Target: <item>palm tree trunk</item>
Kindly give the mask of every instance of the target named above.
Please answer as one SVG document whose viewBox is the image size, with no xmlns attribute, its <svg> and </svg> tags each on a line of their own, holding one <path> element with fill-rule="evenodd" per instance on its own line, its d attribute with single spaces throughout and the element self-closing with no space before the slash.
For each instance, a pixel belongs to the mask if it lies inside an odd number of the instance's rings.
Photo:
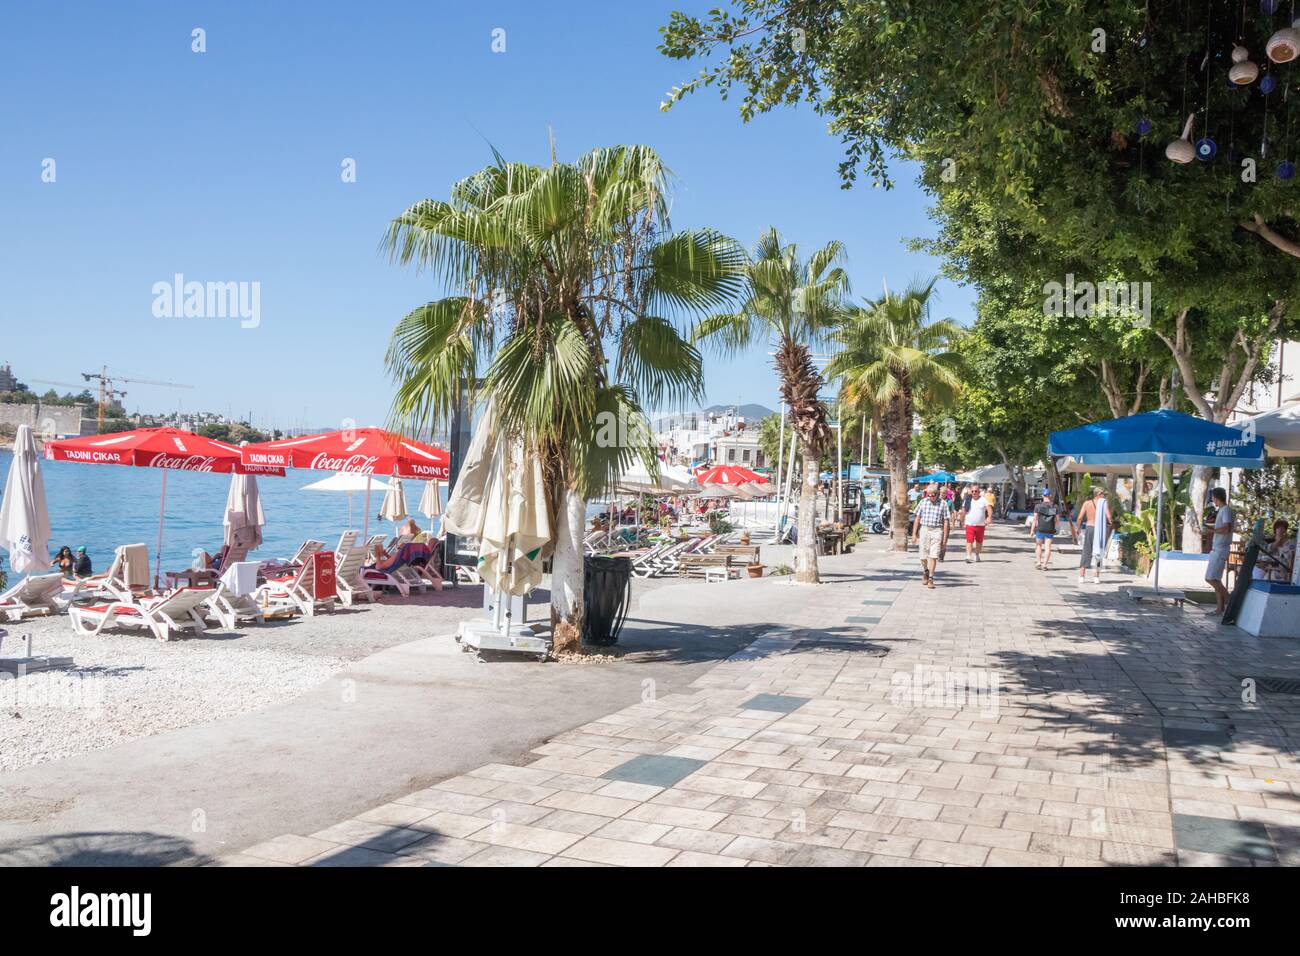
<svg viewBox="0 0 1300 956">
<path fill-rule="evenodd" d="M 797 541 L 794 552 L 795 566 L 794 579 L 796 583 L 818 584 L 816 495 L 819 487 L 819 455 L 805 443 L 802 448 L 803 470 L 797 518 Z"/>
<path fill-rule="evenodd" d="M 909 442 L 905 437 L 901 442 L 886 442 L 886 454 L 890 476 L 891 534 L 893 550 L 904 553 L 907 549 L 910 510 L 907 491 Z"/>
<path fill-rule="evenodd" d="M 551 617 L 553 653 L 575 652 L 580 649 L 584 620 L 584 542 L 587 501 L 571 490 L 565 488 L 557 515 L 551 579 Z"/>
<path fill-rule="evenodd" d="M 890 476 L 891 522 L 892 547 L 895 551 L 903 552 L 907 551 L 909 516 L 907 485 L 912 425 L 912 411 L 910 397 L 906 394 L 907 384 L 901 392 L 890 399 L 881 416 L 882 434 Z"/>
</svg>

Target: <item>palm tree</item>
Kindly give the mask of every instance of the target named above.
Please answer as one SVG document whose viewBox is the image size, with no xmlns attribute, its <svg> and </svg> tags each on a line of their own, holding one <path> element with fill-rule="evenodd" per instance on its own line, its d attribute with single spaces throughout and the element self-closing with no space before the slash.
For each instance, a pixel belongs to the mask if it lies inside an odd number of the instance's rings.
<svg viewBox="0 0 1300 956">
<path fill-rule="evenodd" d="M 950 319 L 927 321 L 935 279 L 925 283 L 914 283 L 899 293 L 889 292 L 850 313 L 846 321 L 831 333 L 831 340 L 841 348 L 826 368 L 826 377 L 840 380 L 843 400 L 859 414 L 879 413 L 881 436 L 890 473 L 892 538 L 895 550 L 906 551 L 908 511 L 907 476 L 914 414 L 918 407 L 941 407 L 953 403 L 961 387 L 960 360 L 953 347 L 965 331 Z"/>
<path fill-rule="evenodd" d="M 655 151 L 642 145 L 595 149 L 575 162 L 539 167 L 501 159 L 454 186 L 449 201 L 419 201 L 392 222 L 383 245 L 396 262 L 429 268 L 453 295 L 420 307 L 398 322 L 386 360 L 397 387 L 392 424 L 429 427 L 449 419 L 459 399 L 493 401 L 500 432 L 540 455 L 555 539 L 552 560 L 552 638 L 556 651 L 577 647 L 583 627 L 583 544 L 587 500 L 610 491 L 618 474 L 638 457 L 653 474 L 658 468 L 645 410 L 699 398 L 703 390 L 702 357 L 677 327 L 717 309 L 730 308 L 743 290 L 744 251 L 734 241 L 706 228 L 672 234 L 667 217 L 667 172 Z"/>
<path fill-rule="evenodd" d="M 738 312 L 711 316 L 697 325 L 694 339 L 711 340 L 725 353 L 737 354 L 756 343 L 774 341 L 776 348 L 774 364 L 780 379 L 781 395 L 789 410 L 790 422 L 800 442 L 803 477 L 800 488 L 794 580 L 800 583 L 818 583 L 815 498 L 818 488 L 819 462 L 830 435 L 825 404 L 817 396 L 824 382 L 813 361 L 811 346 L 820 342 L 842 314 L 842 301 L 850 286 L 842 266 L 843 246 L 834 240 L 801 261 L 795 244 L 783 244 L 779 233 L 773 228 L 763 233 L 746 268 L 750 289 Z"/>
</svg>

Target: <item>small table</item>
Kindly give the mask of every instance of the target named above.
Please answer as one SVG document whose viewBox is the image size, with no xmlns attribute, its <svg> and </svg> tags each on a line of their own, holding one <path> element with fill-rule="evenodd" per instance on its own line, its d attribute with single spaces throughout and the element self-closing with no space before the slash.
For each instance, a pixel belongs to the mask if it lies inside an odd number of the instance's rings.
<svg viewBox="0 0 1300 956">
<path fill-rule="evenodd" d="M 214 587 L 219 575 L 214 569 L 186 569 L 181 571 L 170 571 L 164 573 L 164 579 L 168 588 L 177 588 L 181 580 L 185 581 L 187 587 Z"/>
</svg>

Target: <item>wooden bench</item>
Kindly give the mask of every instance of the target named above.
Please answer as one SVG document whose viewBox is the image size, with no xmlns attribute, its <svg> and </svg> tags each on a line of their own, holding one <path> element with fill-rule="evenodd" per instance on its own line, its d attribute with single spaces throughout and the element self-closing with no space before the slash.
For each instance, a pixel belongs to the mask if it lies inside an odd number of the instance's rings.
<svg viewBox="0 0 1300 956">
<path fill-rule="evenodd" d="M 732 576 L 732 571 L 736 566 L 733 562 L 733 556 L 724 554 L 684 555 L 679 561 L 678 570 L 679 576 L 703 576 L 710 580 L 718 579 L 723 580 Z"/>
<path fill-rule="evenodd" d="M 744 564 L 760 564 L 760 547 L 753 545 L 735 545 L 719 545 L 712 550 L 712 555 L 726 555 L 738 559 L 734 562 L 740 565 L 742 558 Z"/>
</svg>

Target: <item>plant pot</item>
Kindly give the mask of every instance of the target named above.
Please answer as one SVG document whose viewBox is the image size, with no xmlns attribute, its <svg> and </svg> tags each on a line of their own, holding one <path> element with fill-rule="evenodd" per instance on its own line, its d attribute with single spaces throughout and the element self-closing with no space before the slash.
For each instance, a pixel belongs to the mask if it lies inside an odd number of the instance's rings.
<svg viewBox="0 0 1300 956">
<path fill-rule="evenodd" d="M 746 569 L 750 578 L 760 578 L 763 576 L 764 566 L 763 564 L 751 564 L 746 566 Z"/>
<path fill-rule="evenodd" d="M 743 532 L 740 536 L 739 541 L 741 545 L 749 545 L 750 541 L 750 536 L 748 532 Z"/>
</svg>

